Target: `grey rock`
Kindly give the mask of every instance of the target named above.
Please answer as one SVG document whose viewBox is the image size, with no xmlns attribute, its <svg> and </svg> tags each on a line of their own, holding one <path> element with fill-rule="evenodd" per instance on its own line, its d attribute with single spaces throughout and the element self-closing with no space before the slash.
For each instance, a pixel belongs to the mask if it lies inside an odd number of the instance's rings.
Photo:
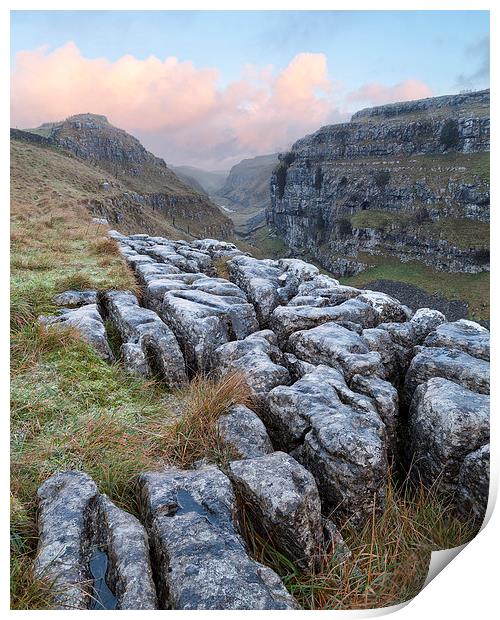
<svg viewBox="0 0 500 620">
<path fill-rule="evenodd" d="M 429 347 L 435 346 L 461 350 L 475 357 L 489 361 L 490 357 L 490 342 L 489 331 L 477 323 L 463 319 L 461 319 L 455 322 L 442 324 L 437 327 L 435 331 L 431 332 L 424 341 L 424 346 Z"/>
<path fill-rule="evenodd" d="M 296 295 L 288 302 L 288 306 L 302 306 L 323 307 L 329 305 L 329 299 L 325 297 L 317 296 Z"/>
<path fill-rule="evenodd" d="M 335 511 L 335 521 L 348 517 L 355 524 L 363 523 L 372 513 L 374 501 L 377 513 L 383 508 L 388 474 L 386 429 L 384 424 L 373 407 L 366 406 L 366 402 L 349 405 L 343 403 L 340 396 L 342 377 L 337 370 L 321 365 L 315 371 L 305 376 L 291 386 L 278 386 L 269 393 L 265 422 L 274 444 L 288 451 L 314 475 L 320 492 L 324 510 L 328 512 Z"/>
<path fill-rule="evenodd" d="M 202 239 L 200 240 L 196 240 L 191 243 L 192 247 L 208 252 L 213 259 L 231 256 L 231 257 L 242 254 L 234 244 L 213 239 Z"/>
<path fill-rule="evenodd" d="M 273 447 L 264 425 L 255 412 L 243 405 L 236 405 L 230 409 L 227 413 L 221 416 L 218 421 L 218 432 L 223 444 L 229 447 L 234 455 L 234 458 L 245 459 L 252 459 L 273 452 Z"/>
<path fill-rule="evenodd" d="M 86 545 L 88 541 L 87 522 L 92 505 L 98 495 L 97 487 L 91 478 L 83 472 L 69 471 L 53 475 L 41 485 L 37 492 L 38 506 L 38 524 L 39 534 L 38 551 L 34 563 L 35 575 L 53 584 L 55 604 L 58 609 L 86 609 L 89 603 L 92 579 L 86 560 Z"/>
<path fill-rule="evenodd" d="M 306 295 L 325 296 L 327 297 L 333 293 L 338 291 L 339 288 L 345 288 L 340 285 L 339 281 L 323 274 L 319 274 L 300 284 L 298 290 L 298 295 Z M 359 294 L 358 290 L 355 294 Z"/>
<path fill-rule="evenodd" d="M 386 378 L 394 382 L 398 382 L 400 374 L 405 372 L 413 354 L 413 347 L 409 349 L 396 343 L 387 330 L 378 327 L 362 330 L 361 338 L 370 351 L 379 353 L 384 370 Z"/>
<path fill-rule="evenodd" d="M 112 361 L 114 358 L 107 340 L 105 326 L 96 304 L 92 303 L 73 309 L 61 309 L 58 315 L 43 317 L 39 317 L 39 322 L 49 328 L 72 328 L 76 330 L 86 342 L 93 346 L 100 357 L 107 361 Z"/>
<path fill-rule="evenodd" d="M 254 333 L 243 340 L 230 342 L 219 347 L 214 353 L 215 362 L 214 367 L 220 376 L 234 372 L 242 372 L 251 391 L 252 397 L 256 407 L 261 407 L 269 391 L 277 385 L 288 384 L 291 380 L 288 370 L 284 367 L 282 354 L 277 345 L 276 337 L 271 330 L 264 330 Z"/>
<path fill-rule="evenodd" d="M 403 322 L 411 318 L 411 311 L 397 300 L 387 294 L 378 291 L 364 290 L 358 299 L 372 306 L 379 315 L 379 322 Z"/>
<path fill-rule="evenodd" d="M 297 381 L 305 375 L 311 372 L 315 369 L 315 366 L 312 364 L 299 359 L 291 353 L 284 353 L 283 358 L 283 362 L 289 372 L 293 382 Z"/>
<path fill-rule="evenodd" d="M 435 485 L 444 490 L 452 492 L 456 490 L 460 469 L 464 460 L 469 453 L 473 452 L 489 441 L 489 396 L 473 392 L 462 386 L 442 378 L 431 378 L 416 389 L 411 405 L 408 424 L 409 430 L 409 448 L 413 466 L 412 474 L 427 486 Z"/>
<path fill-rule="evenodd" d="M 276 573 L 250 558 L 235 527 L 237 515 L 236 499 L 229 480 L 221 471 L 213 466 L 198 470 L 184 471 L 173 468 L 160 473 L 147 473 L 140 476 L 140 483 L 144 514 L 157 570 L 158 593 L 162 608 L 185 609 L 297 609 L 296 604 Z"/>
<path fill-rule="evenodd" d="M 413 358 L 405 378 L 404 391 L 405 402 L 409 404 L 418 385 L 422 384 L 434 377 L 439 377 L 447 379 L 478 393 L 487 394 L 490 388 L 490 367 L 488 362 L 474 357 L 460 350 L 437 347 L 422 347 L 415 357 Z"/>
<path fill-rule="evenodd" d="M 294 332 L 311 329 L 324 323 L 333 321 L 340 322 L 352 322 L 367 328 L 375 326 L 378 322 L 378 315 L 372 306 L 357 299 L 352 299 L 332 307 L 290 306 L 280 306 L 275 309 L 271 317 L 270 326 L 277 335 L 280 342 L 286 344 L 287 340 Z"/>
<path fill-rule="evenodd" d="M 180 270 L 177 268 L 167 264 L 153 262 L 151 258 L 151 261 L 145 262 L 141 262 L 133 264 L 134 271 L 140 283 L 147 288 L 148 285 L 153 281 L 162 281 L 165 276 L 176 275 L 180 275 Z"/>
<path fill-rule="evenodd" d="M 295 276 L 300 283 L 313 280 L 319 275 L 319 269 L 315 266 L 299 259 L 283 259 L 278 259 L 278 265 L 284 272 L 285 277 L 291 275 Z"/>
<path fill-rule="evenodd" d="M 165 294 L 170 291 L 189 290 L 197 280 L 206 278 L 205 274 L 197 273 L 188 274 L 184 273 L 158 273 L 152 272 L 150 277 L 147 273 L 144 277 L 145 294 L 144 297 L 147 307 L 157 312 L 160 312 Z M 158 263 L 155 263 L 151 266 L 146 266 L 152 269 L 156 270 L 156 266 L 162 266 Z"/>
<path fill-rule="evenodd" d="M 444 322 L 446 322 L 446 317 L 440 311 L 427 308 L 420 308 L 415 312 L 410 321 L 415 328 L 420 339 L 422 339 Z"/>
<path fill-rule="evenodd" d="M 377 329 L 385 331 L 390 337 L 393 342 L 403 348 L 410 349 L 410 356 L 411 354 L 411 350 L 415 346 L 422 343 L 427 334 L 428 333 L 422 334 L 417 330 L 417 326 L 410 321 L 403 323 L 392 322 L 386 323 L 382 323 L 377 326 Z"/>
<path fill-rule="evenodd" d="M 371 352 L 363 340 L 357 334 L 334 322 L 328 322 L 312 329 L 295 332 L 290 336 L 287 349 L 300 359 L 313 364 L 325 364 L 342 370 L 348 380 L 355 374 L 384 374 L 381 357 L 378 352 Z"/>
<path fill-rule="evenodd" d="M 232 340 L 240 340 L 259 329 L 253 306 L 246 301 L 239 290 L 238 295 L 224 294 L 216 294 L 231 292 L 225 284 L 217 281 L 209 283 L 207 278 L 198 281 L 188 290 L 178 290 L 165 293 L 160 313 L 176 335 L 183 350 L 189 368 L 193 371 L 206 371 L 212 369 L 214 352 L 219 346 Z M 207 290 L 211 288 L 213 292 L 202 290 L 203 285 Z"/>
<path fill-rule="evenodd" d="M 187 378 L 184 359 L 178 343 L 172 331 L 160 318 L 154 311 L 139 306 L 137 299 L 132 293 L 125 291 L 111 291 L 100 292 L 99 301 L 105 315 L 109 318 L 119 333 L 122 341 L 122 354 L 127 370 L 141 376 L 153 376 L 159 373 L 169 388 L 177 388 L 185 385 Z"/>
<path fill-rule="evenodd" d="M 246 506 L 250 508 L 256 527 L 263 536 L 270 539 L 277 549 L 305 570 L 313 570 L 318 560 L 318 556 L 323 537 L 321 514 L 321 503 L 317 487 L 312 475 L 292 457 L 282 452 L 275 452 L 271 454 L 246 460 L 234 461 L 229 464 L 228 473 L 237 495 L 242 498 Z"/>
<path fill-rule="evenodd" d="M 38 490 L 39 525 L 39 546 L 34 566 L 36 575 L 54 585 L 56 607 L 63 609 L 88 609 L 94 594 L 93 586 L 94 580 L 89 565 L 96 551 L 106 554 L 107 568 L 105 579 L 117 609 L 156 609 L 156 597 L 149 557 L 148 539 L 144 528 L 134 516 L 119 508 L 104 495 L 100 495 L 94 482 L 86 473 L 78 471 L 68 471 L 52 475 Z"/>
<path fill-rule="evenodd" d="M 228 262 L 228 267 L 231 281 L 235 282 L 247 295 L 248 298 L 255 307 L 257 318 L 261 327 L 267 326 L 271 313 L 280 302 L 280 300 L 277 290 L 281 285 L 279 278 L 282 273 L 282 270 L 276 261 L 266 260 L 259 260 L 246 256 L 237 256 Z"/>
<path fill-rule="evenodd" d="M 53 300 L 56 305 L 68 307 L 77 307 L 89 304 L 96 304 L 97 300 L 97 291 L 93 290 L 85 290 L 81 291 L 77 290 L 68 290 L 55 296 Z"/>
<path fill-rule="evenodd" d="M 94 516 L 95 542 L 107 553 L 109 564 L 106 580 L 117 598 L 117 609 L 157 609 L 156 595 L 149 556 L 149 544 L 147 535 L 144 528 L 137 518 L 116 506 L 106 495 L 100 495 L 97 501 L 96 512 Z"/>
<path fill-rule="evenodd" d="M 473 518 L 476 522 L 481 523 L 484 519 L 487 507 L 489 494 L 490 468 L 490 447 L 489 443 L 477 450 L 468 454 L 464 460 L 460 469 L 456 498 L 456 502 L 459 514 L 466 520 Z"/>
<path fill-rule="evenodd" d="M 397 448 L 399 413 L 399 401 L 398 392 L 390 382 L 384 380 L 374 376 L 368 376 L 354 375 L 350 384 L 351 388 L 355 391 L 368 396 L 372 399 L 378 413 L 385 425 L 387 434 L 388 446 L 388 455 L 394 456 Z"/>
</svg>

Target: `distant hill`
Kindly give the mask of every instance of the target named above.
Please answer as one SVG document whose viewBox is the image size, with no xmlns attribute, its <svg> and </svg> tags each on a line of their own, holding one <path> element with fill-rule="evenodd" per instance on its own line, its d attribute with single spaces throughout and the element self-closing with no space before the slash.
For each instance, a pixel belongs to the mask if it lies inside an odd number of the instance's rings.
<svg viewBox="0 0 500 620">
<path fill-rule="evenodd" d="M 26 133 L 12 130 L 10 136 L 19 141 L 41 142 L 66 154 L 70 153 L 86 165 L 99 170 L 98 175 L 106 190 L 106 200 L 97 199 L 103 211 L 107 211 L 111 200 L 114 206 L 114 213 L 118 218 L 119 205 L 135 205 L 135 210 L 155 212 L 155 220 L 163 220 L 174 228 L 182 226 L 190 234 L 205 236 L 227 235 L 231 233 L 232 223 L 203 192 L 197 191 L 181 180 L 162 160 L 146 150 L 136 138 L 109 123 L 105 116 L 93 114 L 79 114 L 57 123 L 46 123 Z"/>
<path fill-rule="evenodd" d="M 171 169 L 175 172 L 177 176 L 190 186 L 209 195 L 216 193 L 224 184 L 228 175 L 228 171 L 208 171 L 192 166 L 171 166 Z"/>
<path fill-rule="evenodd" d="M 278 154 L 271 154 L 243 160 L 231 168 L 230 172 L 223 187 L 213 195 L 213 199 L 219 204 L 231 210 L 229 214 L 233 220 L 239 232 L 247 232 L 265 221 L 265 210 L 270 208 L 270 183 L 271 175 L 278 162 Z"/>
</svg>

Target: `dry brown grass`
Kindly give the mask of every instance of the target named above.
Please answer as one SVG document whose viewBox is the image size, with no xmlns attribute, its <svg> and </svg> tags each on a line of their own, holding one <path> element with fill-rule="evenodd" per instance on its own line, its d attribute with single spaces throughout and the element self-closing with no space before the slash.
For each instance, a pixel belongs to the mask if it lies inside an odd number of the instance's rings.
<svg viewBox="0 0 500 620">
<path fill-rule="evenodd" d="M 115 239 L 107 237 L 100 237 L 100 238 L 93 240 L 91 244 L 91 250 L 94 254 L 99 255 L 103 255 L 107 257 L 112 256 L 121 256 L 118 244 Z"/>
<path fill-rule="evenodd" d="M 221 278 L 229 279 L 229 275 L 228 263 L 231 259 L 231 257 L 221 257 L 213 261 L 213 263 L 217 276 Z"/>
<path fill-rule="evenodd" d="M 460 521 L 456 516 L 449 500 L 421 486 L 416 489 L 407 484 L 397 489 L 390 485 L 387 494 L 387 505 L 383 515 L 373 517 L 363 528 L 354 529 L 347 524 L 340 528 L 344 539 L 351 551 L 351 557 L 343 562 L 339 562 L 334 550 L 322 551 L 319 568 L 313 573 L 304 573 L 259 535 L 247 514 L 243 532 L 253 556 L 280 574 L 289 590 L 305 609 L 370 609 L 394 605 L 410 599 L 420 591 L 427 574 L 431 551 L 455 547 L 471 540 L 477 531 L 477 525 Z"/>
<path fill-rule="evenodd" d="M 175 425 L 167 430 L 157 427 L 157 447 L 169 463 L 182 467 L 188 467 L 198 460 L 206 458 L 212 462 L 224 463 L 230 455 L 220 440 L 217 431 L 217 419 L 232 406 L 238 404 L 250 404 L 250 392 L 243 373 L 233 373 L 218 379 L 210 377 L 197 377 L 192 380 L 184 399 L 184 407 L 182 415 Z"/>
</svg>

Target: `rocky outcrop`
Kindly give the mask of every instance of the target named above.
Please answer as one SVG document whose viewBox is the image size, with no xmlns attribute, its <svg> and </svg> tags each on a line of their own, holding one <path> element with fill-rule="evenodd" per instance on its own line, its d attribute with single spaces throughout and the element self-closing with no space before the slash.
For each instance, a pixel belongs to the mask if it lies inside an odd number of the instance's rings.
<svg viewBox="0 0 500 620">
<path fill-rule="evenodd" d="M 490 409 L 489 384 L 489 339 L 487 330 L 470 321 L 458 321 L 454 323 L 442 323 L 424 339 L 424 347 L 416 347 L 416 354 L 411 363 L 405 379 L 404 394 L 406 401 L 410 403 L 406 457 L 412 461 L 411 475 L 426 486 L 445 491 L 453 497 L 459 513 L 465 518 L 481 521 L 485 514 L 488 498 L 489 464 L 489 421 Z"/>
<path fill-rule="evenodd" d="M 184 609 L 295 609 L 297 605 L 279 578 L 272 570 L 253 560 L 248 556 L 241 538 L 236 529 L 237 511 L 236 499 L 229 479 L 216 467 L 209 467 L 191 472 L 173 469 L 160 473 L 143 474 L 140 480 L 144 509 L 144 516 L 151 541 L 153 556 L 156 567 L 160 602 L 163 608 Z"/>
<path fill-rule="evenodd" d="M 95 512 L 91 515 L 95 542 L 102 551 L 108 558 L 108 570 L 102 577 L 109 585 L 116 599 L 116 608 L 133 610 L 140 609 L 157 609 L 157 600 L 149 555 L 149 542 L 145 529 L 136 517 L 117 507 L 105 494 L 99 496 Z"/>
<path fill-rule="evenodd" d="M 429 487 L 433 485 L 452 492 L 456 490 L 461 466 L 468 454 L 475 451 L 489 442 L 489 410 L 490 400 L 488 395 L 476 393 L 447 379 L 441 378 L 432 378 L 418 387 L 413 397 L 409 417 L 409 445 L 414 464 L 415 474 Z"/>
<path fill-rule="evenodd" d="M 335 510 L 335 519 L 349 518 L 352 523 L 362 524 L 374 510 L 379 511 L 384 507 L 385 487 L 388 479 L 387 438 L 384 424 L 375 409 L 366 398 L 344 404 L 340 384 L 345 383 L 340 372 L 325 366 L 320 366 L 289 387 L 276 387 L 269 394 L 265 421 L 275 444 L 290 453 L 314 475 L 319 489 L 324 509 L 327 514 Z"/>
<path fill-rule="evenodd" d="M 142 308 L 134 294 L 127 291 L 106 291 L 99 296 L 99 300 L 104 316 L 108 317 L 119 334 L 122 342 L 121 347 L 121 355 L 125 368 L 129 371 L 140 376 L 150 377 L 158 374 L 170 388 L 177 388 L 183 386 L 187 380 L 185 362 L 176 338 L 173 333 L 154 311 Z"/>
<path fill-rule="evenodd" d="M 476 323 L 462 319 L 456 322 L 440 324 L 425 340 L 423 346 L 432 347 L 444 347 L 461 350 L 475 357 L 489 361 L 490 357 L 490 346 L 489 331 Z"/>
<path fill-rule="evenodd" d="M 95 350 L 100 357 L 107 361 L 112 361 L 114 357 L 107 340 L 105 326 L 96 303 L 92 303 L 73 309 L 61 308 L 55 316 L 42 316 L 38 319 L 40 323 L 49 329 L 58 328 L 68 328 L 73 329 L 81 335 L 82 339 L 90 344 Z"/>
<path fill-rule="evenodd" d="M 275 334 L 270 330 L 263 330 L 254 333 L 243 340 L 230 342 L 219 347 L 215 352 L 214 366 L 219 374 L 223 375 L 238 372 L 244 373 L 254 403 L 257 408 L 262 406 L 269 391 L 276 386 L 290 383 L 291 379 L 288 370 L 284 365 L 282 353 L 278 347 Z"/>
<path fill-rule="evenodd" d="M 273 452 L 273 447 L 264 425 L 256 413 L 244 405 L 236 405 L 219 418 L 217 427 L 219 436 L 223 444 L 230 449 L 233 458 L 246 459 L 252 459 L 260 457 Z"/>
<path fill-rule="evenodd" d="M 305 570 L 313 570 L 317 563 L 323 537 L 321 515 L 321 503 L 317 487 L 312 474 L 290 456 L 280 451 L 262 457 L 230 462 L 228 473 L 237 493 L 251 512 L 261 534 L 269 538 L 279 550 Z"/>
<path fill-rule="evenodd" d="M 425 486 L 448 494 L 463 520 L 481 521 L 488 497 L 489 437 L 489 331 L 470 321 L 447 322 L 443 313 L 424 307 L 414 312 L 389 295 L 343 286 L 300 259 L 258 260 L 242 254 L 234 245 L 209 239 L 189 243 L 140 234 L 125 236 L 112 231 L 124 258 L 134 271 L 142 291 L 141 300 L 129 291 L 67 291 L 56 298 L 57 303 L 78 306 L 42 320 L 51 328 L 82 316 L 95 321 L 80 328 L 91 344 L 108 347 L 104 318 L 119 336 L 120 362 L 138 374 L 160 376 L 169 388 L 184 386 L 192 375 L 210 370 L 215 378 L 236 372 L 244 376 L 252 397 L 251 408 L 241 404 L 224 411 L 217 422 L 222 470 L 202 459 L 187 470 L 171 468 L 139 475 L 143 525 L 100 493 L 91 478 L 81 471 L 56 474 L 39 488 L 40 538 L 36 575 L 54 581 L 57 607 L 88 609 L 294 609 L 298 607 L 276 573 L 249 557 L 238 524 L 247 523 L 300 570 L 310 574 L 327 553 L 332 566 L 345 561 L 350 553 L 337 529 L 345 523 L 360 528 L 386 508 L 386 491 L 391 471 L 405 472 L 411 463 L 411 475 Z M 222 258 L 228 278 L 216 276 Z M 96 329 L 103 339 L 91 339 Z"/>
<path fill-rule="evenodd" d="M 89 201 L 88 207 L 94 214 L 106 217 L 109 221 L 120 223 L 118 217 L 128 211 L 130 206 L 137 213 L 145 207 L 157 212 L 156 218 L 171 223 L 173 228 L 179 227 L 193 234 L 216 235 L 223 238 L 230 234 L 233 228 L 232 223 L 210 200 L 206 194 L 198 192 L 178 178 L 162 159 L 147 151 L 135 137 L 109 123 L 105 116 L 96 114 L 78 114 L 56 123 L 51 123 L 32 131 L 44 135 L 40 140 L 52 146 L 69 152 L 76 157 L 99 167 L 113 194 L 101 200 Z M 21 136 L 14 134 L 14 139 L 33 140 L 32 133 L 26 137 L 26 132 L 21 132 Z"/>
<path fill-rule="evenodd" d="M 85 472 L 67 471 L 52 476 L 38 489 L 39 531 L 38 553 L 35 562 L 35 574 L 50 583 L 56 609 L 156 609 L 156 597 L 150 564 L 148 539 L 143 527 L 134 516 L 118 508 L 104 495 L 100 495 L 94 482 Z"/>
<path fill-rule="evenodd" d="M 404 391 L 406 402 L 410 402 L 418 386 L 435 377 L 446 378 L 466 388 L 479 393 L 488 394 L 490 387 L 490 367 L 489 363 L 456 349 L 449 349 L 442 347 L 422 347 L 412 361 L 405 379 Z"/>
<path fill-rule="evenodd" d="M 353 275 L 365 269 L 370 262 L 370 255 L 392 255 L 404 261 L 416 260 L 445 271 L 478 272 L 489 269 L 489 90 L 476 93 L 389 105 L 362 111 L 354 115 L 350 123 L 326 126 L 296 142 L 289 153 L 280 155 L 280 161 L 271 178 L 271 207 L 268 211 L 268 218 L 292 249 L 310 252 L 326 269 L 345 276 Z"/>
</svg>

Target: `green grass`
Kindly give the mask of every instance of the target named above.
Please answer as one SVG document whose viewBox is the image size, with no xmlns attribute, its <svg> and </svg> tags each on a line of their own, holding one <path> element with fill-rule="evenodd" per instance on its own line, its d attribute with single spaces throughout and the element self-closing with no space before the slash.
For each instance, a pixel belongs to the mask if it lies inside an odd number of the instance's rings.
<svg viewBox="0 0 500 620">
<path fill-rule="evenodd" d="M 423 239 L 445 240 L 449 246 L 464 250 L 468 249 L 489 248 L 490 242 L 490 227 L 489 222 L 476 221 L 468 218 L 452 217 L 442 217 L 437 221 L 426 220 L 417 222 L 416 212 L 399 212 L 392 210 L 363 210 L 354 214 L 349 218 L 353 228 L 369 228 L 385 232 L 393 230 Z"/>
<path fill-rule="evenodd" d="M 265 258 L 276 259 L 284 257 L 288 255 L 289 249 L 287 245 L 276 232 L 274 228 L 270 226 L 264 226 L 251 232 L 253 233 L 247 237 L 243 243 L 241 240 L 234 240 L 234 243 L 244 251 L 250 251 L 252 255 L 258 258 Z"/>
<path fill-rule="evenodd" d="M 429 236 L 436 239 L 440 238 L 446 240 L 450 246 L 466 250 L 464 249 L 490 248 L 490 226 L 489 222 L 476 221 L 465 218 L 458 218 L 446 217 L 440 219 L 439 222 L 424 223 L 420 227 L 420 234 Z"/>
<path fill-rule="evenodd" d="M 137 289 L 135 278 L 121 257 L 114 242 L 103 238 L 103 228 L 92 223 L 89 213 L 84 209 L 54 206 L 49 214 L 28 203 L 15 201 L 12 206 L 11 253 L 11 547 L 11 605 L 17 609 L 48 608 L 51 604 L 51 587 L 33 576 L 32 563 L 37 544 L 36 519 L 36 491 L 40 484 L 55 472 L 69 469 L 86 470 L 115 503 L 138 515 L 135 480 L 140 472 L 164 467 L 168 463 L 185 464 L 205 455 L 216 461 L 229 458 L 218 442 L 215 430 L 217 417 L 235 402 L 245 402 L 247 390 L 236 377 L 230 377 L 222 381 L 200 378 L 182 392 L 170 393 L 158 382 L 134 377 L 126 373 L 120 363 L 108 364 L 72 330 L 48 329 L 37 323 L 38 315 L 55 313 L 54 295 L 68 289 L 102 288 Z M 119 353 L 119 340 L 108 326 L 114 352 Z"/>
<path fill-rule="evenodd" d="M 362 210 L 352 215 L 349 219 L 353 227 L 358 228 L 371 228 L 383 230 L 389 229 L 393 226 L 398 227 L 409 220 L 410 216 L 406 214 L 402 214 L 395 211 L 369 210 Z"/>
<path fill-rule="evenodd" d="M 490 314 L 489 293 L 489 272 L 483 272 L 475 274 L 451 273 L 436 270 L 417 262 L 402 262 L 393 257 L 368 255 L 364 253 L 358 253 L 358 259 L 369 264 L 375 264 L 375 266 L 355 276 L 347 278 L 341 278 L 342 283 L 363 288 L 371 281 L 379 279 L 385 279 L 409 283 L 424 289 L 427 293 L 440 295 L 450 300 L 466 300 L 469 304 L 469 318 L 474 320 L 489 319 Z"/>
</svg>

